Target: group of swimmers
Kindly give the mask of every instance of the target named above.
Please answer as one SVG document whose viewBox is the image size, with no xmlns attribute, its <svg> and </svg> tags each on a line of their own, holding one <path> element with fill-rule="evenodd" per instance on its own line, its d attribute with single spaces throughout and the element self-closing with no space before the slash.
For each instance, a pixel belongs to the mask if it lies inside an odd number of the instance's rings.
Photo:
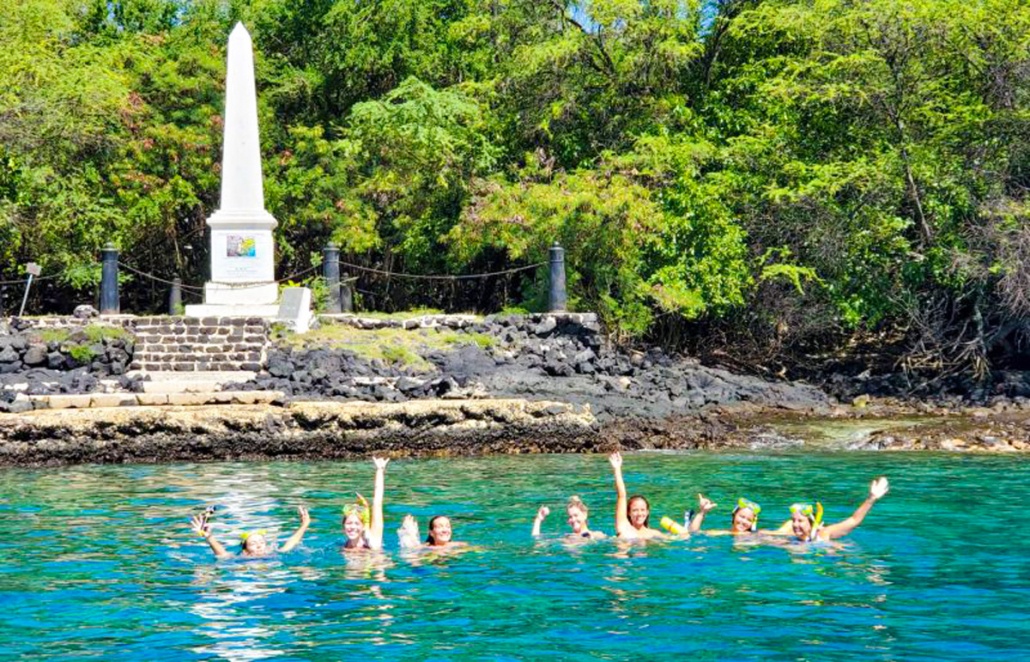
<svg viewBox="0 0 1030 662">
<path fill-rule="evenodd" d="M 875 502 L 884 496 L 890 488 L 887 479 L 882 477 L 872 481 L 868 496 L 849 518 L 834 524 L 824 524 L 822 504 L 797 503 L 790 506 L 790 518 L 776 529 L 759 529 L 758 523 L 762 508 L 756 503 L 744 498 L 739 499 L 732 511 L 729 530 L 705 530 L 706 534 L 744 536 L 757 535 L 790 536 L 802 542 L 829 541 L 847 535 L 862 522 Z M 613 471 L 616 490 L 615 533 L 619 539 L 638 540 L 685 537 L 701 531 L 706 515 L 718 505 L 698 493 L 698 511 L 688 515 L 683 525 L 666 518 L 661 519 L 664 531 L 650 527 L 650 504 L 641 494 L 628 497 L 622 474 L 623 459 L 620 453 L 614 452 L 608 458 Z M 345 539 L 343 552 L 382 550 L 384 529 L 383 504 L 385 485 L 385 471 L 390 459 L 374 457 L 375 475 L 372 505 L 358 493 L 356 501 L 345 506 L 342 511 L 342 527 Z M 450 519 L 439 514 L 429 519 L 427 539 L 421 541 L 417 519 L 407 514 L 397 532 L 401 549 L 429 548 L 441 550 L 465 547 L 467 543 L 454 540 Z M 246 557 L 264 557 L 276 551 L 287 552 L 299 545 L 312 520 L 304 507 L 298 507 L 300 526 L 277 551 L 269 544 L 264 529 L 242 534 L 239 555 Z M 588 522 L 589 508 L 579 497 L 572 496 L 566 506 L 567 522 L 571 530 L 570 536 L 577 539 L 597 539 L 606 537 L 605 533 L 590 529 Z M 191 518 L 191 530 L 204 538 L 218 559 L 234 556 L 213 535 L 210 520 L 214 510 L 210 509 Z M 550 513 L 548 506 L 538 508 L 531 534 L 538 538 L 544 520 Z"/>
</svg>

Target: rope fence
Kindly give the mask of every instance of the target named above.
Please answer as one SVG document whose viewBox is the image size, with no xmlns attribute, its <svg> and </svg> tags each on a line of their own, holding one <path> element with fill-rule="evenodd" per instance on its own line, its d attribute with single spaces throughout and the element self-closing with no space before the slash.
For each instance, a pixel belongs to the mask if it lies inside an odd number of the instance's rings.
<svg viewBox="0 0 1030 662">
<path fill-rule="evenodd" d="M 382 277 L 435 282 L 458 282 L 504 276 L 537 269 L 549 265 L 543 261 L 502 270 L 471 274 L 413 274 L 365 266 L 337 259 L 340 251 L 330 244 L 324 250 L 323 262 L 270 282 L 278 285 L 288 282 L 295 282 L 322 267 L 322 276 L 332 288 L 339 286 L 346 292 L 353 291 L 374 296 L 374 292 L 356 288 L 357 277 L 339 273 L 341 269 L 378 275 Z M 102 250 L 100 295 L 101 313 L 110 312 L 117 313 L 120 309 L 118 289 L 118 268 L 123 269 L 142 278 L 172 287 L 172 300 L 184 293 L 192 297 L 205 295 L 205 287 L 182 283 L 180 278 L 168 278 L 139 269 L 118 259 L 118 250 L 110 243 Z M 551 301 L 564 308 L 564 257 L 562 249 L 556 244 L 551 250 L 551 266 L 552 293 L 558 297 Z M 220 287 L 243 290 L 269 284 L 269 282 L 248 282 L 244 283 L 219 283 Z M 29 276 L 24 280 L 0 280 L 0 286 L 27 284 Z M 43 281 L 58 278 L 61 274 L 50 274 L 46 276 L 33 277 L 34 281 Z M 349 307 L 350 294 L 340 293 L 331 295 L 335 298 L 343 297 Z"/>
<path fill-rule="evenodd" d="M 19 280 L 8 280 L 0 281 L 0 286 L 7 285 L 23 285 L 27 282 L 28 274 L 26 277 Z M 33 276 L 33 282 L 37 282 L 57 278 L 60 274 L 53 274 L 45 276 Z"/>
<path fill-rule="evenodd" d="M 504 275 L 538 268 L 547 264 L 546 262 L 540 262 L 533 264 L 500 271 L 477 274 L 459 275 L 433 275 L 411 274 L 387 271 L 362 266 L 351 263 L 340 261 L 340 265 L 351 269 L 393 277 L 413 279 L 444 281 L 475 279 Z"/>
</svg>

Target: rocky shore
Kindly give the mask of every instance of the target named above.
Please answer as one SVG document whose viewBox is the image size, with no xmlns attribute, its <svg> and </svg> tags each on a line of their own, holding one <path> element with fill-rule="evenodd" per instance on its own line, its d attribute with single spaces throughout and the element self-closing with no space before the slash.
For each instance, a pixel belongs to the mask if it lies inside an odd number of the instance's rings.
<svg viewBox="0 0 1030 662">
<path fill-rule="evenodd" d="M 53 411 L 43 410 L 0 416 L 0 465 L 27 465 L 226 460 L 336 458 L 365 456 L 373 451 L 395 455 L 415 455 L 591 451 L 599 441 L 595 420 L 587 408 L 562 403 L 492 400 L 468 402 L 425 400 L 410 403 L 374 404 L 359 402 L 296 402 L 283 406 L 261 405 L 107 408 Z"/>
<path fill-rule="evenodd" d="M 46 332 L 28 323 L 0 329 L 0 350 L 16 356 L 17 369 L 0 370 L 0 465 L 273 458 L 350 457 L 377 450 L 400 455 L 596 451 L 614 448 L 649 449 L 793 448 L 805 443 L 784 433 L 779 423 L 862 420 L 875 422 L 869 432 L 837 447 L 858 450 L 923 450 L 1019 452 L 1030 450 L 1030 400 L 1018 393 L 1022 381 L 1009 379 L 1014 395 L 994 394 L 984 409 L 949 400 L 908 401 L 859 395 L 842 401 L 811 385 L 742 375 L 655 350 L 629 351 L 606 342 L 594 316 L 584 314 L 491 317 L 429 316 L 405 320 L 349 318 L 328 321 L 309 337 L 282 335 L 264 350 L 261 372 L 227 390 L 205 395 L 146 393 L 148 374 L 119 375 L 132 359 L 133 335 L 76 328 Z M 892 419 L 918 417 L 920 424 L 892 425 Z"/>
</svg>

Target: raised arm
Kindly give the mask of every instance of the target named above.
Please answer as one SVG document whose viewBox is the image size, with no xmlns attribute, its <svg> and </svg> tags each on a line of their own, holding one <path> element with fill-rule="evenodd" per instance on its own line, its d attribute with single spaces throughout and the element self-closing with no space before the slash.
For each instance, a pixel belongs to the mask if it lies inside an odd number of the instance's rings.
<svg viewBox="0 0 1030 662">
<path fill-rule="evenodd" d="M 402 549 L 411 549 L 421 547 L 422 544 L 420 538 L 418 522 L 411 514 L 405 516 L 402 525 L 397 531 L 399 540 L 399 544 Z"/>
<path fill-rule="evenodd" d="M 886 477 L 882 477 L 873 480 L 870 486 L 869 495 L 850 517 L 841 522 L 823 527 L 818 536 L 822 540 L 828 540 L 844 536 L 860 525 L 875 502 L 884 496 L 889 491 L 889 484 Z"/>
<path fill-rule="evenodd" d="M 716 507 L 717 505 L 699 493 L 698 498 L 699 507 L 697 513 L 691 521 L 688 528 L 689 532 L 694 533 L 700 531 L 702 524 L 707 513 Z"/>
<path fill-rule="evenodd" d="M 227 558 L 232 556 L 218 540 L 213 536 L 211 524 L 206 513 L 202 513 L 192 517 L 190 521 L 191 529 L 200 536 L 205 539 L 215 556 L 220 559 Z"/>
<path fill-rule="evenodd" d="M 311 520 L 307 509 L 302 506 L 298 506 L 297 510 L 301 523 L 299 527 L 290 537 L 285 543 L 281 549 L 282 552 L 288 552 L 295 548 L 301 542 L 306 531 L 310 525 Z"/>
<path fill-rule="evenodd" d="M 541 526 L 544 520 L 550 513 L 550 509 L 546 506 L 541 506 L 538 510 L 532 528 L 532 537 L 539 537 L 541 534 Z"/>
<path fill-rule="evenodd" d="M 373 549 L 381 549 L 383 540 L 384 524 L 383 508 L 385 484 L 385 470 L 390 458 L 373 457 L 376 472 L 371 516 L 368 539 L 369 546 Z"/>
<path fill-rule="evenodd" d="M 634 536 L 634 532 L 628 518 L 627 505 L 627 493 L 622 473 L 622 465 L 623 461 L 620 453 L 616 451 L 609 456 L 609 461 L 612 467 L 614 476 L 617 499 L 615 509 L 615 524 L 616 534 L 620 536 Z"/>
</svg>

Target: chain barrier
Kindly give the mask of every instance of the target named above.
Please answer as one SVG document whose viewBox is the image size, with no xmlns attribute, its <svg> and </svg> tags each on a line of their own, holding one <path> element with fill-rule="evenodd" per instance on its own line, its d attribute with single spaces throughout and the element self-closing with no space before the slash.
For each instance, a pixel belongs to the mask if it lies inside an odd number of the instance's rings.
<svg viewBox="0 0 1030 662">
<path fill-rule="evenodd" d="M 168 280 L 149 273 L 144 272 L 134 268 L 120 261 L 117 264 L 131 272 L 158 282 L 170 285 L 175 285 L 174 281 Z M 204 288 L 185 284 L 182 284 L 180 281 L 179 285 L 183 291 L 193 290 L 202 292 Z"/>
<path fill-rule="evenodd" d="M 453 281 L 474 279 L 505 275 L 538 268 L 548 263 L 542 262 L 505 270 L 478 274 L 458 275 L 425 275 L 386 271 L 347 262 L 340 260 L 339 264 L 350 269 L 392 277 L 420 280 Z M 119 260 L 118 265 L 135 274 L 168 285 L 175 285 L 174 281 L 163 278 L 137 269 Z M 317 265 L 272 282 L 279 284 L 304 276 L 319 268 Z M 222 283 L 221 286 L 226 286 L 230 288 L 247 289 L 257 285 L 249 283 Z M 203 292 L 203 287 L 185 284 L 180 282 L 179 286 L 185 291 Z M 21 285 L 27 283 L 27 279 L 17 280 L 0 281 L 0 285 Z M 53 274 L 45 276 L 34 277 L 32 281 L 37 282 L 57 278 L 61 274 Z"/>
<path fill-rule="evenodd" d="M 397 272 L 391 272 L 358 265 L 342 261 L 338 261 L 341 266 L 345 266 L 352 269 L 393 277 L 428 280 L 440 280 L 447 281 L 473 279 L 504 275 L 538 268 L 547 264 L 546 262 L 540 262 L 533 264 L 500 271 L 479 274 L 459 275 L 429 275 L 409 274 Z"/>
<path fill-rule="evenodd" d="M 173 281 L 136 269 L 131 266 L 119 261 L 118 265 L 132 272 L 144 277 L 163 283 L 170 285 L 175 285 Z M 317 266 L 313 266 L 306 269 L 295 273 L 287 277 L 271 281 L 277 285 L 305 275 L 317 269 Z M 259 283 L 219 283 L 220 287 L 227 287 L 230 289 L 246 289 L 268 284 L 264 282 Z M 184 291 L 193 290 L 199 292 L 203 292 L 204 288 L 200 286 L 189 285 L 181 283 L 179 285 Z"/>
<path fill-rule="evenodd" d="M 28 276 L 26 274 L 26 277 L 20 280 L 0 281 L 0 286 L 5 285 L 24 285 L 27 281 Z M 45 276 L 33 276 L 33 283 L 56 278 L 61 274 L 53 274 Z"/>
</svg>

